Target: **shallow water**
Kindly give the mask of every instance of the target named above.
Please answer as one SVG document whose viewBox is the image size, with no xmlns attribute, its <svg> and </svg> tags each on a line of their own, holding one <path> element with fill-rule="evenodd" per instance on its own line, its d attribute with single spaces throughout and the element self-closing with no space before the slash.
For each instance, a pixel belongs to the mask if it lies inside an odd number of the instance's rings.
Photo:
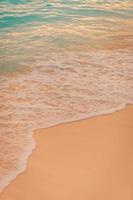
<svg viewBox="0 0 133 200">
<path fill-rule="evenodd" d="M 104 0 L 70 0 L 60 1 L 54 0 L 50 1 L 38 0 L 23 0 L 19 1 L 11 0 L 0 1 L 0 95 L 0 191 L 21 172 L 25 169 L 28 156 L 31 152 L 34 146 L 34 142 L 32 139 L 33 130 L 75 120 L 82 119 L 101 114 L 108 113 L 121 109 L 127 104 L 133 104 L 133 82 L 132 35 L 132 1 Z"/>
</svg>

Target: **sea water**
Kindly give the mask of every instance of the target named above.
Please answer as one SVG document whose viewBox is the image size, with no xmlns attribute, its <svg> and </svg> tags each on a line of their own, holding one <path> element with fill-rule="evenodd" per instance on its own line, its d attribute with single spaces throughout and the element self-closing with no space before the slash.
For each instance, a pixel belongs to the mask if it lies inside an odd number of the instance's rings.
<svg viewBox="0 0 133 200">
<path fill-rule="evenodd" d="M 133 103 L 133 63 L 132 46 L 133 42 L 132 31 L 132 0 L 30 0 L 1 0 L 0 3 L 0 189 L 1 191 L 21 172 L 26 168 L 27 159 L 35 145 L 32 136 L 35 129 L 43 128 L 66 122 L 74 121 L 102 114 L 113 112 Z"/>
</svg>

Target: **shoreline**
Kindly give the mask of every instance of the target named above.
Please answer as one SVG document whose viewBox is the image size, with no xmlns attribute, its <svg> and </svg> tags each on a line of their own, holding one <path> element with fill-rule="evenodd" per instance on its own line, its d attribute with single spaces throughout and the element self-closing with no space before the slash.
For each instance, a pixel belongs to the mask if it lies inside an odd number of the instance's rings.
<svg viewBox="0 0 133 200">
<path fill-rule="evenodd" d="M 20 159 L 19 164 L 17 164 L 21 167 L 18 167 L 18 171 L 17 169 L 16 171 L 11 173 L 11 174 L 7 176 L 5 180 L 3 180 L 2 189 L 0 191 L 0 195 L 8 186 L 9 185 L 20 175 L 26 171 L 28 163 L 29 158 L 31 157 L 33 152 L 36 148 L 36 143 L 34 137 L 34 133 L 51 128 L 57 127 L 63 125 L 72 124 L 76 122 L 83 122 L 81 121 L 92 119 L 100 116 L 104 116 L 112 114 L 116 112 L 118 112 L 129 107 L 133 106 L 132 104 L 123 104 L 123 106 L 118 107 L 114 109 L 111 109 L 105 112 L 100 112 L 96 114 L 91 115 L 87 117 L 78 117 L 69 121 L 64 121 L 57 123 L 57 122 L 54 124 L 47 127 L 41 127 L 35 130 L 31 128 L 29 132 L 29 138 L 31 139 L 30 143 L 32 144 L 28 146 Z"/>
<path fill-rule="evenodd" d="M 17 187 L 20 191 L 21 190 L 22 184 L 22 182 L 27 180 L 30 182 L 32 182 L 32 176 L 27 175 L 29 171 L 31 173 L 33 165 L 30 167 L 30 163 L 33 162 L 36 166 L 37 156 L 36 159 L 34 154 L 39 151 L 39 149 L 40 137 L 45 138 L 45 137 L 49 139 L 48 141 L 50 142 L 50 138 L 54 143 L 53 139 L 49 136 L 52 135 L 56 140 L 56 136 L 59 140 L 58 132 L 61 128 L 61 132 L 64 131 L 60 136 L 65 138 L 66 139 L 65 131 L 67 134 L 67 127 L 72 128 L 73 130 L 73 126 L 75 127 L 72 133 L 72 135 L 68 135 L 69 137 L 67 138 L 71 139 L 71 136 L 73 136 L 73 132 L 77 131 L 78 133 L 78 137 L 80 136 L 82 141 L 82 135 L 77 128 L 78 127 L 82 132 L 84 129 L 85 133 L 92 126 L 91 123 L 95 126 L 96 125 L 98 125 L 98 121 L 105 121 L 105 125 L 107 120 L 108 122 L 108 118 L 116 118 L 116 120 L 122 117 L 119 116 L 122 116 L 126 114 L 126 113 L 130 113 L 130 119 L 127 115 L 128 120 L 126 120 L 131 122 L 131 116 L 133 116 L 133 106 L 126 106 L 127 107 L 121 110 L 117 111 L 116 111 L 111 114 L 106 114 L 94 117 L 90 117 L 89 119 L 85 119 L 72 122 L 69 122 L 62 124 L 57 125 L 47 128 L 36 130 L 35 133 L 44 133 L 42 134 L 35 134 L 33 138 L 35 138 L 36 144 L 35 149 L 33 149 L 32 154 L 28 160 L 28 164 L 26 169 L 24 172 L 17 176 L 17 178 L 11 183 L 0 193 L 0 197 L 4 200 L 8 200 L 8 196 L 10 200 L 14 200 L 14 195 L 16 195 L 16 197 L 15 198 L 20 200 L 21 198 L 21 193 L 23 190 L 23 188 L 18 197 L 18 193 L 14 194 Z M 54 200 L 50 197 L 45 197 L 45 196 L 40 199 L 46 198 L 44 199 L 48 200 Z M 29 198 L 26 192 L 26 197 L 22 199 L 28 200 L 30 197 Z M 47 147 L 46 139 L 42 145 Z M 87 134 L 85 137 L 90 137 L 91 133 L 90 131 L 88 136 Z M 71 153 L 70 151 L 69 153 L 70 155 L 66 155 L 71 157 Z M 50 132 L 50 135 L 49 135 L 48 136 L 47 132 Z M 40 157 L 42 152 L 38 154 Z M 67 198 L 64 195 L 63 199 Z M 85 122 L 85 124 L 82 128 L 82 123 L 83 125 Z M 87 125 L 89 123 L 89 127 L 86 127 Z M 45 149 L 47 153 L 47 149 L 44 148 L 43 150 Z M 110 123 L 108 123 L 108 126 L 110 126 Z M 116 128 L 120 128 L 121 130 L 121 126 Z M 33 195 L 32 199 L 35 199 Z M 58 199 L 60 199 L 60 196 L 58 196 Z M 71 198 L 70 196 L 70 199 L 74 199 L 73 197 Z M 42 170 L 41 167 L 40 165 L 40 170 Z M 73 143 L 73 148 L 75 147 Z M 65 151 L 69 150 L 67 149 L 67 147 Z M 45 160 L 43 164 L 45 165 Z M 32 193 L 33 191 L 32 190 L 32 186 L 31 189 Z M 77 150 L 79 149 L 76 146 Z M 47 176 L 47 172 L 45 175 Z M 57 156 L 58 158 L 58 155 L 54 155 Z M 112 129 L 112 127 L 109 128 Z M 45 181 L 44 184 L 46 184 Z M 103 128 L 105 127 L 100 127 Z M 28 179 L 26 178 L 29 177 Z M 42 194 L 45 195 L 47 194 Z M 13 199 L 12 197 L 13 194 Z"/>
</svg>

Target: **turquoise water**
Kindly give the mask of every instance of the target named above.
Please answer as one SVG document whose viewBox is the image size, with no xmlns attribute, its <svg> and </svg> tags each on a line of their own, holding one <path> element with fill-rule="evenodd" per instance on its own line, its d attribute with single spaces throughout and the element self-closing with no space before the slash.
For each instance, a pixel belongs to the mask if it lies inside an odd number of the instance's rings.
<svg viewBox="0 0 133 200">
<path fill-rule="evenodd" d="M 13 71 L 22 66 L 22 63 L 32 60 L 38 55 L 42 55 L 48 51 L 52 52 L 59 51 L 87 51 L 91 48 L 96 49 L 103 49 L 131 47 L 132 37 L 132 0 L 67 0 L 21 0 L 0 0 L 0 56 L 1 54 L 0 63 L 0 72 Z"/>
<path fill-rule="evenodd" d="M 123 108 L 128 104 L 133 104 L 133 63 L 132 46 L 133 42 L 132 1 L 128 0 L 44 0 L 1 0 L 0 3 L 0 192 L 20 173 L 25 170 L 28 158 L 35 146 L 32 137 L 34 129 L 44 128 L 63 123 L 83 119 L 94 116 L 113 112 Z"/>
<path fill-rule="evenodd" d="M 19 1 L 12 0 L 8 1 L 2 1 L 0 2 L 1 10 L 0 27 L 3 28 L 8 28 L 15 27 L 21 24 L 22 25 L 26 25 L 30 24 L 28 25 L 32 26 L 34 21 L 34 23 L 47 24 L 54 24 L 55 26 L 55 23 L 62 22 L 66 24 L 68 21 L 74 24 L 74 21 L 79 20 L 79 23 L 82 22 L 89 20 L 89 17 L 95 17 L 93 18 L 104 17 L 110 17 L 127 18 L 131 18 L 132 16 L 131 11 L 132 13 L 132 9 L 131 5 L 132 1 L 124 0 L 125 1 L 111 0 L 79 0 L 67 0 L 63 1 L 55 0 L 50 1 L 38 0 L 37 1 L 31 0 L 25 0 Z"/>
</svg>

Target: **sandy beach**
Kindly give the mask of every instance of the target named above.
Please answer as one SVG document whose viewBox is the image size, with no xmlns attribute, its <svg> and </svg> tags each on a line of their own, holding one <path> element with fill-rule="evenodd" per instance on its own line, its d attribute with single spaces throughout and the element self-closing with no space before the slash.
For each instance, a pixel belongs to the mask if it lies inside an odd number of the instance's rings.
<svg viewBox="0 0 133 200">
<path fill-rule="evenodd" d="M 28 161 L 28 165 L 26 171 L 17 177 L 0 195 L 0 200 L 90 200 L 133 200 L 133 122 L 133 106 L 129 106 L 124 109 L 115 113 L 96 117 L 89 119 L 57 126 L 36 131 L 34 135 L 36 143 L 36 147 Z"/>
<path fill-rule="evenodd" d="M 35 1 L 31 0 L 1 0 L 0 3 L 0 200 L 133 200 L 133 53 L 133 39 L 132 35 L 133 15 L 132 0 L 65 0 L 61 1 L 55 0 L 39 0 Z"/>
</svg>

